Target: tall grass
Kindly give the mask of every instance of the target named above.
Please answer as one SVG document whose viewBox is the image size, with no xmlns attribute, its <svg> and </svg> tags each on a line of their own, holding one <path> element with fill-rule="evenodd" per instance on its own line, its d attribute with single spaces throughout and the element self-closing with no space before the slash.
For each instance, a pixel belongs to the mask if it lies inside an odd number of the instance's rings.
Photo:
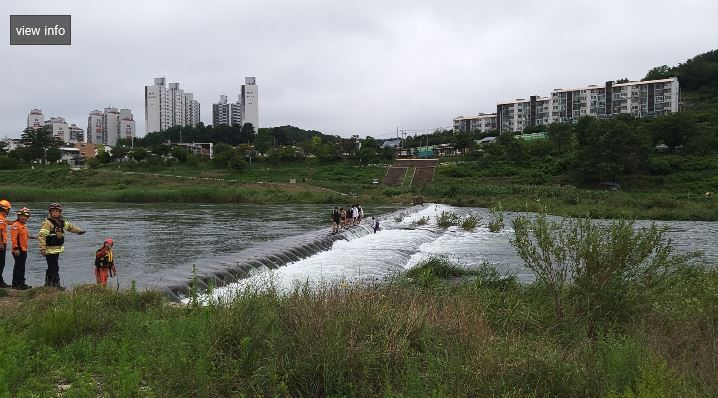
<svg viewBox="0 0 718 398">
<path fill-rule="evenodd" d="M 431 284 L 414 275 L 411 280 L 400 278 L 377 286 L 360 283 L 329 285 L 313 290 L 303 285 L 288 294 L 279 294 L 273 289 L 246 288 L 231 299 L 202 306 L 179 306 L 164 304 L 155 293 L 119 292 L 93 287 L 80 289 L 68 294 L 40 293 L 26 299 L 18 311 L 0 316 L 0 396 L 56 396 L 59 384 L 69 385 L 66 396 L 428 396 L 628 396 L 639 393 L 648 396 L 704 396 L 718 393 L 715 328 L 708 327 L 718 314 L 717 272 L 700 274 L 694 283 L 660 297 L 659 304 L 623 321 L 622 328 L 609 327 L 595 336 L 587 334 L 584 316 L 567 317 L 556 324 L 548 290 L 541 284 L 520 285 L 511 277 L 501 277 L 488 266 L 468 272 L 440 259 L 416 268 L 417 275 L 431 274 Z"/>
</svg>

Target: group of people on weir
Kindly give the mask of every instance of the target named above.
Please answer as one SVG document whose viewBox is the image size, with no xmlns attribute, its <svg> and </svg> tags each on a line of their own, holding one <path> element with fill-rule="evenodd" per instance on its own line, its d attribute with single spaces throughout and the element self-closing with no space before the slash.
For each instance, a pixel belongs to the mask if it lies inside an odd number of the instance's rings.
<svg viewBox="0 0 718 398">
<path fill-rule="evenodd" d="M 332 234 L 337 234 L 340 229 L 347 229 L 352 226 L 360 225 L 364 216 L 364 212 L 361 206 L 357 204 L 349 205 L 346 209 L 342 207 L 342 208 L 335 207 L 331 214 Z M 371 219 L 371 226 L 375 234 L 379 229 L 379 221 L 373 217 Z"/>
<path fill-rule="evenodd" d="M 82 236 L 86 231 L 61 218 L 63 209 L 62 204 L 54 203 L 49 205 L 47 218 L 42 222 L 37 236 L 31 236 L 26 225 L 31 215 L 29 208 L 24 207 L 17 211 L 17 219 L 8 224 L 7 218 L 13 205 L 7 200 L 3 199 L 0 203 L 0 288 L 9 288 L 20 290 L 26 290 L 32 288 L 25 283 L 25 267 L 30 240 L 37 239 L 40 253 L 47 261 L 47 268 L 45 276 L 45 285 L 62 290 L 66 289 L 60 285 L 59 264 L 59 256 L 64 250 L 64 233 L 71 232 Z M 97 283 L 106 286 L 108 276 L 113 276 L 116 272 L 112 248 L 114 243 L 112 239 L 108 237 L 103 243 L 101 248 L 96 251 L 95 262 L 95 274 Z M 11 251 L 14 262 L 11 285 L 6 284 L 3 275 L 7 250 Z M 8 237 L 8 227 L 11 229 Z"/>
</svg>

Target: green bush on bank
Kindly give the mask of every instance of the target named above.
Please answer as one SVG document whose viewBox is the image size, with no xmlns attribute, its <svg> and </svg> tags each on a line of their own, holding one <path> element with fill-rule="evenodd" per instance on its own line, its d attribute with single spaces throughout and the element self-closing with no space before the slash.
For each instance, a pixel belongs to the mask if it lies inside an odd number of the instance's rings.
<svg viewBox="0 0 718 398">
<path fill-rule="evenodd" d="M 513 277 L 501 277 L 487 265 L 477 272 L 453 271 L 451 263 L 433 260 L 418 267 L 415 273 L 432 275 L 433 283 L 405 283 L 398 279 L 381 285 L 339 284 L 312 290 L 300 287 L 287 294 L 278 294 L 276 290 L 248 288 L 233 298 L 196 307 L 179 307 L 160 303 L 156 294 L 121 292 L 87 287 L 68 294 L 38 294 L 24 303 L 16 313 L 0 315 L 0 394 L 5 396 L 56 395 L 59 385 L 68 385 L 67 396 L 235 396 L 239 395 L 364 396 L 495 396 L 624 396 L 639 395 L 696 396 L 716 394 L 718 370 L 714 363 L 716 331 L 707 327 L 717 315 L 718 292 L 703 289 L 718 282 L 716 271 L 699 275 L 699 289 L 687 284 L 660 299 L 661 306 L 625 320 L 622 328 L 608 328 L 593 337 L 586 333 L 585 317 L 567 317 L 556 323 L 548 290 L 541 284 L 518 285 Z M 456 275 L 469 278 L 463 283 L 441 283 L 442 278 Z M 681 345 L 672 344 L 680 336 Z"/>
</svg>

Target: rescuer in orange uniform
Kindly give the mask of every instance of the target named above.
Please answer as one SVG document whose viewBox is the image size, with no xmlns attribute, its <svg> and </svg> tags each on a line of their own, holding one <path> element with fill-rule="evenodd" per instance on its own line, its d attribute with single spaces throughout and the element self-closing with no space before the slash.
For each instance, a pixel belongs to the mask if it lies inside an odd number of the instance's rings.
<svg viewBox="0 0 718 398">
<path fill-rule="evenodd" d="M 104 241 L 103 246 L 96 252 L 95 267 L 96 265 L 95 272 L 97 283 L 106 286 L 107 284 L 107 278 L 116 275 L 116 270 L 114 262 L 114 255 L 112 251 L 113 243 L 113 239 L 109 238 Z"/>
<path fill-rule="evenodd" d="M 11 285 L 6 284 L 4 280 L 2 275 L 4 270 L 5 264 L 5 255 L 8 248 L 8 244 L 10 243 L 8 239 L 6 218 L 9 213 L 11 206 L 10 202 L 4 199 L 0 201 L 0 288 L 7 288 Z"/>
<path fill-rule="evenodd" d="M 30 210 L 26 207 L 22 207 L 17 213 L 17 219 L 11 225 L 12 255 L 14 259 L 14 264 L 12 278 L 12 289 L 25 290 L 32 288 L 25 283 L 25 266 L 27 257 L 28 245 L 28 240 L 35 238 L 30 236 L 26 224 L 27 221 L 30 216 Z"/>
</svg>

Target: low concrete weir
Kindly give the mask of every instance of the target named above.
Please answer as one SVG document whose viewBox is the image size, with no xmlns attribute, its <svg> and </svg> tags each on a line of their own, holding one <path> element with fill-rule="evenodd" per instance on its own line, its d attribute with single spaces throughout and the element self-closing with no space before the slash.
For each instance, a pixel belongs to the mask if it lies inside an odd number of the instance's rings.
<svg viewBox="0 0 718 398">
<path fill-rule="evenodd" d="M 335 242 L 339 240 L 351 240 L 365 236 L 373 232 L 370 221 L 365 219 L 362 224 L 345 229 L 336 234 L 329 234 L 329 227 L 296 236 L 288 237 L 266 242 L 260 245 L 246 249 L 234 255 L 216 258 L 209 262 L 198 261 L 194 264 L 189 264 L 167 272 L 161 279 L 143 286 L 144 288 L 158 290 L 173 300 L 179 301 L 182 297 L 190 296 L 191 286 L 194 280 L 198 292 L 204 292 L 212 286 L 216 287 L 226 285 L 251 276 L 266 269 L 274 269 L 312 256 L 320 252 L 330 250 Z M 379 216 L 380 220 L 392 219 L 402 214 L 411 214 L 422 210 L 426 206 L 414 206 Z"/>
</svg>

